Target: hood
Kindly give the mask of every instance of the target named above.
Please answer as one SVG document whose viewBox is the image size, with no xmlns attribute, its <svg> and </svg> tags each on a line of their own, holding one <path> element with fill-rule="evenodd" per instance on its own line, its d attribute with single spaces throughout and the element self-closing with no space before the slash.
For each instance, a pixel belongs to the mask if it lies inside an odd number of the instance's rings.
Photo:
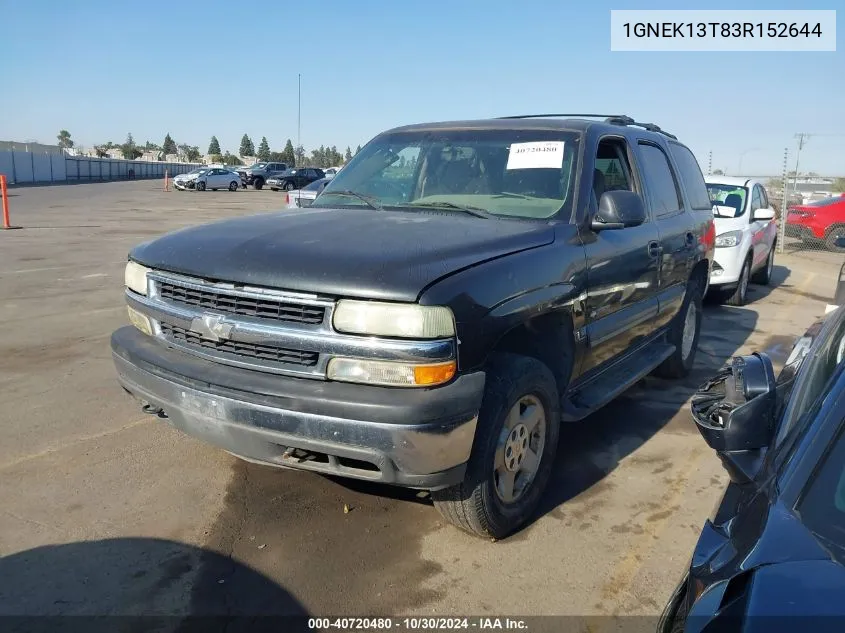
<svg viewBox="0 0 845 633">
<path fill-rule="evenodd" d="M 716 233 L 717 236 L 727 232 L 737 230 L 741 231 L 749 226 L 748 218 L 747 214 L 742 216 L 733 218 L 719 217 L 714 217 L 714 221 Z"/>
<path fill-rule="evenodd" d="M 481 262 L 554 242 L 554 229 L 550 225 L 524 221 L 483 219 L 449 213 L 427 212 L 376 211 L 365 209 L 308 209 L 295 213 L 288 211 L 239 218 L 183 229 L 138 246 L 130 254 L 131 258 L 148 267 L 215 280 L 338 296 L 349 296 L 401 301 L 415 301 L 422 290 L 440 278 Z"/>
</svg>

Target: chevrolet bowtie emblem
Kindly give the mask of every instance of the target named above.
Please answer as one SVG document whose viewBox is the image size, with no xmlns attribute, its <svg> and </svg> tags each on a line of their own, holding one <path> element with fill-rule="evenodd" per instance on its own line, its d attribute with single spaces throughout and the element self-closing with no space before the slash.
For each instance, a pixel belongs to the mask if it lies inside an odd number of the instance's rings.
<svg viewBox="0 0 845 633">
<path fill-rule="evenodd" d="M 234 327 L 234 324 L 226 323 L 224 317 L 216 315 L 205 314 L 204 316 L 194 318 L 191 323 L 190 331 L 201 336 L 203 338 L 216 342 L 222 340 L 228 340 Z"/>
</svg>

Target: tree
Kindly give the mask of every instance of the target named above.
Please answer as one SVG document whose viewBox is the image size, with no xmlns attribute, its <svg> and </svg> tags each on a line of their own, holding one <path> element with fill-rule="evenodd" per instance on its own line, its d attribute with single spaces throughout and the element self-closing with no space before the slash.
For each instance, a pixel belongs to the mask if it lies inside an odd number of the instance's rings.
<svg viewBox="0 0 845 633">
<path fill-rule="evenodd" d="M 344 156 L 344 162 L 349 162 L 352 158 L 352 154 L 351 150 L 349 146 L 347 146 Z"/>
<path fill-rule="evenodd" d="M 221 151 L 219 142 L 216 136 L 212 136 L 208 149 L 207 154 L 212 155 L 220 155 Z"/>
<path fill-rule="evenodd" d="M 359 144 L 356 149 L 355 152 L 355 154 L 359 153 L 361 149 L 361 145 Z"/>
<path fill-rule="evenodd" d="M 138 148 L 131 133 L 129 133 L 124 144 L 120 146 L 123 157 L 128 160 L 133 160 L 141 156 L 143 152 Z"/>
<path fill-rule="evenodd" d="M 292 165 L 299 167 L 304 166 L 306 156 L 304 147 L 302 145 L 298 145 L 294 151 L 294 155 L 295 159 Z"/>
<path fill-rule="evenodd" d="M 243 165 L 243 162 L 236 156 L 227 151 L 221 159 L 222 164 L 229 165 Z"/>
<path fill-rule="evenodd" d="M 61 129 L 57 136 L 58 142 L 59 147 L 63 149 L 68 149 L 74 147 L 74 142 L 71 138 L 71 134 L 67 130 Z"/>
<path fill-rule="evenodd" d="M 834 180 L 832 187 L 833 191 L 840 193 L 845 193 L 845 178 L 839 177 Z"/>
<path fill-rule="evenodd" d="M 169 154 L 176 154 L 178 151 L 177 145 L 168 133 L 167 133 L 161 148 L 163 153 L 166 155 Z"/>
<path fill-rule="evenodd" d="M 190 146 L 186 144 L 180 144 L 178 147 L 178 152 L 183 158 L 189 162 L 195 162 L 199 160 L 201 154 L 197 146 Z"/>
<path fill-rule="evenodd" d="M 284 162 L 290 166 L 295 166 L 296 162 L 296 157 L 292 143 L 289 138 L 286 143 L 282 152 L 283 157 L 280 162 Z"/>
<path fill-rule="evenodd" d="M 255 156 L 255 150 L 254 145 L 252 141 L 247 134 L 244 134 L 241 140 L 240 148 L 239 152 L 240 156 L 245 156 L 250 157 Z"/>
<path fill-rule="evenodd" d="M 724 174 L 723 170 L 717 169 L 713 171 L 713 175 L 719 176 L 720 175 L 724 175 Z"/>
<path fill-rule="evenodd" d="M 770 178 L 766 184 L 767 188 L 773 190 L 779 190 L 783 188 L 783 180 L 780 178 Z"/>
<path fill-rule="evenodd" d="M 104 158 L 108 157 L 108 151 L 116 147 L 114 143 L 110 141 L 106 142 L 106 143 L 94 146 L 94 150 L 99 158 Z"/>
<path fill-rule="evenodd" d="M 266 137 L 262 137 L 262 139 L 258 149 L 257 156 L 260 160 L 269 161 L 270 150 L 268 142 Z"/>
</svg>

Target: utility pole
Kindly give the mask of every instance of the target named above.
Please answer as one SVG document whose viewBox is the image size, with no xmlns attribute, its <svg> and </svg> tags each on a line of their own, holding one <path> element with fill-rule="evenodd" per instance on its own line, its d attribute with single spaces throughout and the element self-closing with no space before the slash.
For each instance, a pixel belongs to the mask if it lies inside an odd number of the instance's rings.
<svg viewBox="0 0 845 633">
<path fill-rule="evenodd" d="M 793 190 L 797 192 L 797 183 L 799 164 L 800 158 L 800 154 L 806 141 L 810 138 L 811 134 L 805 133 L 799 133 L 794 136 L 798 139 L 798 146 L 797 150 L 796 159 L 795 169 L 793 181 Z"/>
</svg>

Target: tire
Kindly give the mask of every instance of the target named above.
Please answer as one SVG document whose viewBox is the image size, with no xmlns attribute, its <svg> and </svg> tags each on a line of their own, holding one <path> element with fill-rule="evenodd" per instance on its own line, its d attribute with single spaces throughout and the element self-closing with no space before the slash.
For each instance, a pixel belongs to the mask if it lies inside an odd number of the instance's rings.
<svg viewBox="0 0 845 633">
<path fill-rule="evenodd" d="M 535 359 L 519 354 L 492 354 L 487 370 L 487 379 L 472 450 L 463 482 L 431 493 L 434 505 L 446 521 L 474 535 L 497 539 L 504 538 L 521 527 L 531 518 L 539 503 L 550 476 L 558 444 L 560 423 L 559 396 L 555 378 L 547 366 Z M 514 500 L 505 502 L 508 475 L 513 472 L 512 485 L 524 482 L 518 490 L 511 488 Z M 533 462 L 530 456 L 539 453 L 539 461 L 532 477 L 528 468 L 522 468 Z M 526 425 L 533 420 L 535 425 L 531 433 Z M 509 419 L 511 423 L 510 433 L 505 426 Z"/>
<path fill-rule="evenodd" d="M 198 182 L 197 184 L 196 182 L 196 190 L 199 191 L 205 191 L 206 189 L 206 183 L 202 182 Z"/>
<path fill-rule="evenodd" d="M 835 226 L 830 229 L 824 243 L 826 248 L 831 251 L 840 253 L 845 252 L 845 248 L 837 246 L 835 242 L 838 236 L 845 236 L 845 227 Z"/>
<path fill-rule="evenodd" d="M 290 191 L 295 189 L 295 184 L 289 181 L 284 183 L 283 189 L 286 191 Z"/>
<path fill-rule="evenodd" d="M 733 292 L 724 294 L 722 302 L 728 305 L 740 307 L 746 304 L 747 300 L 747 292 L 750 281 L 751 273 L 751 260 L 749 256 L 745 261 L 736 288 Z"/>
<path fill-rule="evenodd" d="M 263 187 L 265 182 L 263 178 L 256 178 L 254 181 L 253 185 L 256 190 L 261 190 Z"/>
<path fill-rule="evenodd" d="M 773 242 L 770 252 L 767 258 L 765 266 L 754 274 L 751 279 L 752 282 L 762 285 L 770 285 L 772 276 L 774 256 L 775 256 L 776 242 Z"/>
<path fill-rule="evenodd" d="M 669 330 L 667 341 L 675 346 L 675 352 L 655 369 L 654 374 L 662 378 L 675 379 L 686 377 L 690 372 L 694 363 L 701 329 L 702 313 L 702 299 L 701 282 L 697 280 L 689 280 L 684 301 Z"/>
<path fill-rule="evenodd" d="M 236 181 L 232 181 L 228 187 L 229 191 L 235 192 L 238 191 L 239 187 L 238 183 Z"/>
<path fill-rule="evenodd" d="M 271 191 L 278 192 L 279 190 L 279 188 L 275 187 L 271 187 Z"/>
</svg>

